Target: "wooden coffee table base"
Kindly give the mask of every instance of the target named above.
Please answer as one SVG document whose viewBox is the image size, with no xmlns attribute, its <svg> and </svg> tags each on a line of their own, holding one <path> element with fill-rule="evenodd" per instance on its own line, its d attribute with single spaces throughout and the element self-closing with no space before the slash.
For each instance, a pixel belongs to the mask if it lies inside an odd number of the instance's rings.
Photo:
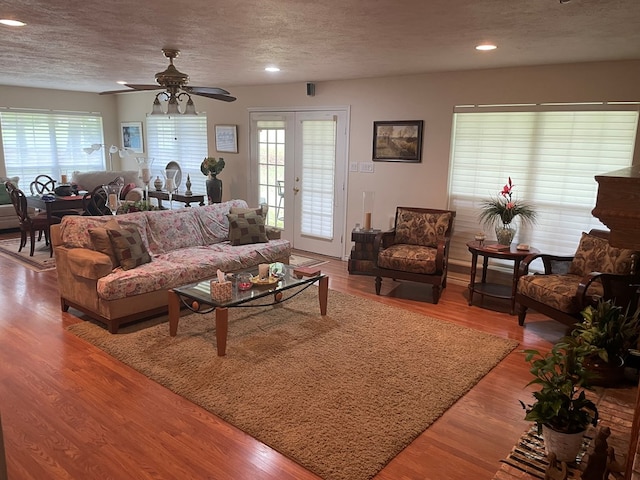
<svg viewBox="0 0 640 480">
<path fill-rule="evenodd" d="M 226 348 L 228 332 L 228 307 L 218 307 L 215 310 L 216 336 L 216 344 L 218 357 L 226 355 Z M 181 304 L 180 295 L 172 290 L 168 290 L 168 297 L 169 332 L 172 337 L 177 335 L 178 324 L 180 317 L 180 306 Z M 324 276 L 318 280 L 318 296 L 321 316 L 326 316 L 328 300 L 328 277 Z M 279 291 L 274 293 L 275 301 L 278 302 L 282 299 L 282 292 Z"/>
</svg>

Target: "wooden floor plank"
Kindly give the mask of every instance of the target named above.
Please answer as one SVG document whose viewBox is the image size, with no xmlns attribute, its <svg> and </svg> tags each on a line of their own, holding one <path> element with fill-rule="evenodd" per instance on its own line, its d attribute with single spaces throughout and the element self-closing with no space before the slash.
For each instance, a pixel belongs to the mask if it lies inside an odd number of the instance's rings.
<svg viewBox="0 0 640 480">
<path fill-rule="evenodd" d="M 173 393 L 64 330 L 67 325 L 80 321 L 73 311 L 60 312 L 55 271 L 37 273 L 0 256 L 0 306 L 0 402 L 9 475 L 10 479 L 169 479 L 318 479 L 315 475 L 213 415 Z M 528 400 L 528 369 L 519 350 L 523 348 L 546 349 L 566 332 L 564 326 L 531 312 L 524 328 L 517 325 L 517 318 L 506 313 L 505 302 L 485 299 L 484 308 L 467 305 L 467 288 L 450 281 L 437 306 L 430 303 L 429 286 L 398 283 L 385 278 L 381 296 L 376 296 L 373 277 L 347 274 L 347 263 L 331 259 L 320 268 L 330 276 L 330 288 L 519 341 L 521 345 L 379 473 L 377 480 L 420 479 L 491 479 L 526 427 L 519 399 Z"/>
</svg>

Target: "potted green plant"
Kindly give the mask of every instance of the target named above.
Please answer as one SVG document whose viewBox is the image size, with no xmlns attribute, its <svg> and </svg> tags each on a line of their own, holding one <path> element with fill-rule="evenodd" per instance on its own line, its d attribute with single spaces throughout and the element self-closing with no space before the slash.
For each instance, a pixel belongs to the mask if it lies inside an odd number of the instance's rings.
<svg viewBox="0 0 640 480">
<path fill-rule="evenodd" d="M 613 386 L 620 383 L 624 380 L 624 365 L 630 349 L 637 344 L 640 331 L 639 310 L 632 314 L 628 310 L 616 305 L 610 300 L 600 300 L 595 307 L 589 306 L 581 312 L 583 320 L 575 324 L 575 327 L 571 334 L 574 341 L 587 349 L 588 354 L 585 360 L 585 366 L 592 374 L 591 384 L 605 386 Z"/>
<path fill-rule="evenodd" d="M 511 245 L 516 232 L 513 222 L 516 217 L 520 217 L 523 223 L 534 223 L 536 219 L 536 212 L 530 204 L 513 198 L 513 188 L 515 187 L 510 176 L 508 182 L 499 193 L 497 197 L 486 200 L 482 203 L 482 209 L 479 218 L 482 223 L 489 227 L 495 227 L 496 236 L 499 244 L 504 245 Z"/>
<path fill-rule="evenodd" d="M 525 420 L 536 422 L 538 431 L 542 433 L 547 454 L 554 453 L 559 461 L 574 462 L 581 445 L 584 433 L 589 425 L 596 425 L 598 418 L 597 406 L 586 397 L 585 391 L 588 387 L 588 376 L 583 361 L 588 352 L 587 348 L 565 342 L 555 344 L 548 354 L 542 355 L 536 350 L 525 350 L 525 360 L 531 364 L 530 371 L 535 378 L 527 385 L 536 385 L 540 387 L 538 391 L 533 392 L 534 402 L 530 405 L 520 402 L 526 413 Z"/>
</svg>

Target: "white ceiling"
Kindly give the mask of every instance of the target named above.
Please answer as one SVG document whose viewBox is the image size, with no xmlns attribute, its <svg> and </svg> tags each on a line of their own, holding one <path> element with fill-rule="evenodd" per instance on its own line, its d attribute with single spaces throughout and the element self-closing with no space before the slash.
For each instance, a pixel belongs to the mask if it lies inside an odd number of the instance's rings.
<svg viewBox="0 0 640 480">
<path fill-rule="evenodd" d="M 154 74 L 165 69 L 168 62 L 161 53 L 163 46 L 182 50 L 174 65 L 181 71 L 189 74 L 192 86 L 232 86 L 331 80 L 485 68 L 611 60 L 640 59 L 640 0 L 572 0 L 562 5 L 558 0 L 192 0 L 185 2 L 164 0 L 5 0 L 0 5 L 0 18 L 17 18 L 29 24 L 19 29 L 0 26 L 0 84 L 94 92 L 118 89 L 117 80 L 133 83 L 154 84 Z M 498 50 L 478 53 L 473 46 L 483 42 L 496 43 Z M 282 71 L 271 75 L 263 70 L 266 65 L 278 65 Z"/>
</svg>

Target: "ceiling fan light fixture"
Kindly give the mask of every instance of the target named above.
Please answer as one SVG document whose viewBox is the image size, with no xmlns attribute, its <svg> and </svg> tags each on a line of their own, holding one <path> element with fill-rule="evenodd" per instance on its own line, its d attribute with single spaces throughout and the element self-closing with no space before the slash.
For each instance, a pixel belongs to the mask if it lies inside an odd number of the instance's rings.
<svg viewBox="0 0 640 480">
<path fill-rule="evenodd" d="M 158 97 L 165 93 L 161 93 L 161 94 L 156 95 L 155 99 L 153 103 L 152 111 L 149 115 L 164 115 L 164 110 L 163 112 L 162 107 Z"/>
<path fill-rule="evenodd" d="M 197 114 L 194 103 L 190 96 L 188 96 L 188 100 L 183 115 L 192 116 L 196 116 Z"/>
<path fill-rule="evenodd" d="M 183 112 L 180 112 L 179 105 L 177 99 L 173 94 L 169 99 L 167 107 L 167 115 L 179 115 Z"/>
</svg>

